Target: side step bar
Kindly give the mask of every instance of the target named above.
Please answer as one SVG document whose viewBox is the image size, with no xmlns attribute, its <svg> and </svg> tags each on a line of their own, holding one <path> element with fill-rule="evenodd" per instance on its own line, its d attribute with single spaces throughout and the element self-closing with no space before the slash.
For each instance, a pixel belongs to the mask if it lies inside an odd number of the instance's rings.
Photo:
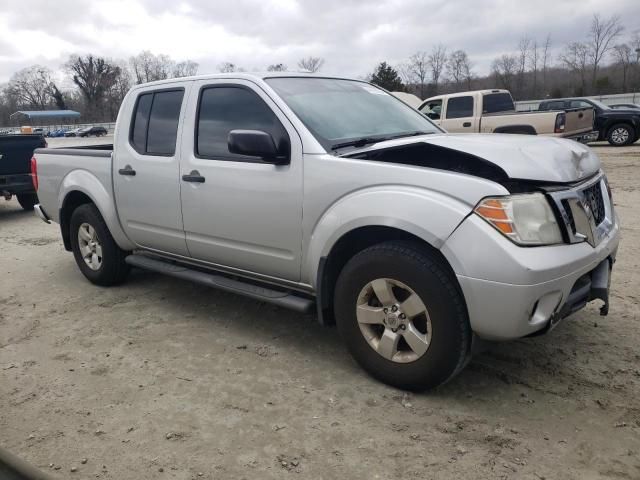
<svg viewBox="0 0 640 480">
<path fill-rule="evenodd" d="M 145 255 L 133 254 L 126 257 L 125 262 L 132 266 L 186 280 L 258 300 L 270 303 L 286 308 L 305 313 L 310 312 L 314 306 L 314 301 L 288 292 L 255 285 L 214 273 L 207 273 L 170 262 L 159 260 Z"/>
</svg>

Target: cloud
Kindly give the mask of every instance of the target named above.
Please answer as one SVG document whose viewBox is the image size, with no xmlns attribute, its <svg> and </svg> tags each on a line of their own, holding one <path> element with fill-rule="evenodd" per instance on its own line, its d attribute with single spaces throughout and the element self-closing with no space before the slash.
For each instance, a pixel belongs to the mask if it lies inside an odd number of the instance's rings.
<svg viewBox="0 0 640 480">
<path fill-rule="evenodd" d="M 636 0 L 610 0 L 604 10 L 601 0 L 539 0 L 532 2 L 497 0 L 461 0 L 445 2 L 438 0 L 381 0 L 374 2 L 362 0 L 235 0 L 231 2 L 213 2 L 208 0 L 100 0 L 89 2 L 66 0 L 25 0 L 21 2 L 7 2 L 0 13 L 0 81 L 5 81 L 18 69 L 37 63 L 56 69 L 73 53 L 92 53 L 118 59 L 125 59 L 143 50 L 167 54 L 177 60 L 191 59 L 201 63 L 200 73 L 214 72 L 219 62 L 230 61 L 250 70 L 264 69 L 270 63 L 284 63 L 293 68 L 301 57 L 311 55 L 324 57 L 326 62 L 322 72 L 356 77 L 366 75 L 382 60 L 397 65 L 418 50 L 430 50 L 433 45 L 441 43 L 452 49 L 462 48 L 468 51 L 478 73 L 487 73 L 492 59 L 503 53 L 515 50 L 518 40 L 525 35 L 543 41 L 548 33 L 557 49 L 569 41 L 582 39 L 588 29 L 592 13 L 599 12 L 606 16 L 617 14 L 626 22 L 628 31 L 638 27 L 636 19 L 640 17 L 640 3 Z"/>
</svg>

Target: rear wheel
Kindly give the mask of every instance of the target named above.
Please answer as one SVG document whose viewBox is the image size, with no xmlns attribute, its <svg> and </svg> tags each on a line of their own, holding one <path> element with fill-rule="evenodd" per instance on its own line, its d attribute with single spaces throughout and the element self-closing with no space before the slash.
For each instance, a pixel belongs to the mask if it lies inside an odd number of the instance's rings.
<svg viewBox="0 0 640 480">
<path fill-rule="evenodd" d="M 625 124 L 618 124 L 611 127 L 607 135 L 607 139 L 610 144 L 614 146 L 624 146 L 629 145 L 633 143 L 636 137 L 636 133 L 633 127 L 629 125 Z"/>
<path fill-rule="evenodd" d="M 130 268 L 125 262 L 126 252 L 119 248 L 113 239 L 104 220 L 94 204 L 85 204 L 80 206 L 72 213 L 70 224 L 70 236 L 72 248 L 77 265 L 88 280 L 97 285 L 108 286 L 122 283 L 126 278 Z"/>
<path fill-rule="evenodd" d="M 33 210 L 34 206 L 38 203 L 38 199 L 37 194 L 33 193 L 29 194 L 18 194 L 17 199 L 22 208 L 27 211 Z"/>
<path fill-rule="evenodd" d="M 354 256 L 343 269 L 338 278 L 334 303 L 337 325 L 350 352 L 362 367 L 379 380 L 402 389 L 421 390 L 435 387 L 447 381 L 462 369 L 470 351 L 471 332 L 463 298 L 452 275 L 434 254 L 413 244 L 398 242 L 388 242 L 371 247 Z"/>
</svg>

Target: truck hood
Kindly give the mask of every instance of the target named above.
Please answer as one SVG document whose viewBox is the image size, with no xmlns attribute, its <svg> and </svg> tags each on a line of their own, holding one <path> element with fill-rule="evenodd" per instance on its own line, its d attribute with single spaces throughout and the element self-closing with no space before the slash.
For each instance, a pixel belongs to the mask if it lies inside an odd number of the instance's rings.
<svg viewBox="0 0 640 480">
<path fill-rule="evenodd" d="M 403 138 L 375 144 L 369 147 L 350 152 L 349 157 L 382 149 L 400 149 L 422 143 L 448 151 L 460 152 L 474 158 L 479 158 L 502 169 L 510 179 L 515 179 L 559 183 L 569 183 L 579 181 L 598 172 L 600 168 L 600 161 L 590 148 L 573 140 L 527 135 L 503 134 L 437 134 Z M 430 166 L 427 158 L 424 158 L 424 166 Z M 388 161 L 393 161 L 391 154 Z M 421 162 L 411 162 L 417 165 Z"/>
</svg>

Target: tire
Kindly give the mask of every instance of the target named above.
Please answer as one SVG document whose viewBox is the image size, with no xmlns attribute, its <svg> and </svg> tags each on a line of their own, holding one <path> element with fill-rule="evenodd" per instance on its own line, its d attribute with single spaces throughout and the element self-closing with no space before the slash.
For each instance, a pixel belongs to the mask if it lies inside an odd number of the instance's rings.
<svg viewBox="0 0 640 480">
<path fill-rule="evenodd" d="M 83 204 L 72 213 L 70 224 L 70 236 L 72 249 L 77 265 L 86 278 L 95 285 L 108 286 L 120 284 L 125 280 L 129 271 L 129 266 L 125 262 L 126 252 L 119 248 L 113 239 L 103 218 L 95 205 L 91 204 Z M 87 260 L 84 259 L 87 253 Z M 81 228 L 84 233 L 80 233 Z"/>
<path fill-rule="evenodd" d="M 607 140 L 611 145 L 616 147 L 623 146 L 631 145 L 636 137 L 636 133 L 633 127 L 627 124 L 617 124 L 612 126 L 609 130 L 607 134 Z"/>
<path fill-rule="evenodd" d="M 470 357 L 471 332 L 465 303 L 454 276 L 433 253 L 417 245 L 403 242 L 385 242 L 363 250 L 348 261 L 338 277 L 334 302 L 337 326 L 352 356 L 372 376 L 385 383 L 403 389 L 418 391 L 434 388 L 444 383 L 461 371 Z M 381 301 L 376 292 L 382 279 L 391 287 L 391 302 Z M 390 356 L 388 348 L 384 356 L 383 337 L 396 339 L 397 351 Z M 389 307 L 387 315 L 381 312 L 380 308 L 394 303 L 401 306 L 394 314 Z M 422 307 L 407 306 L 412 295 L 417 295 Z M 411 310 L 416 312 L 426 306 L 426 313 L 413 317 Z M 374 316 L 360 317 L 363 308 Z M 379 322 L 383 316 L 382 324 L 370 324 L 366 322 Z M 406 311 L 404 320 L 398 318 Z M 379 336 L 377 348 L 373 345 Z M 414 349 L 410 344 L 421 347 Z"/>
<path fill-rule="evenodd" d="M 36 193 L 32 193 L 30 194 L 18 194 L 17 199 L 19 203 L 24 210 L 29 211 L 33 210 L 34 205 L 38 203 L 38 198 Z"/>
</svg>

